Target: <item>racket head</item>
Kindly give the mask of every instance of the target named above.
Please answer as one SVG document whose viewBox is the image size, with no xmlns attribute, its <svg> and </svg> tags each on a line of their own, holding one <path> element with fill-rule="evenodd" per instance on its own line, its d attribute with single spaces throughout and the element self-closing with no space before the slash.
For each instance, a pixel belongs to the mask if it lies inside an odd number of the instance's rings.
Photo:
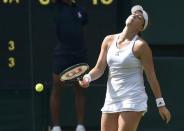
<svg viewBox="0 0 184 131">
<path fill-rule="evenodd" d="M 89 65 L 86 63 L 78 63 L 80 64 L 76 64 L 72 66 L 71 66 L 63 71 L 63 72 L 60 73 L 60 80 L 63 81 L 76 80 L 81 79 L 79 78 L 83 76 L 82 75 L 86 73 L 89 68 Z"/>
</svg>

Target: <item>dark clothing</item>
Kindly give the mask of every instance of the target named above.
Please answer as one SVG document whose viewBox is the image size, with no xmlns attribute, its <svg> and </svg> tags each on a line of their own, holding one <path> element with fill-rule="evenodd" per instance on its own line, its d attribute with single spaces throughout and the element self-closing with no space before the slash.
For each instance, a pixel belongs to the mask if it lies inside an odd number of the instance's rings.
<svg viewBox="0 0 184 131">
<path fill-rule="evenodd" d="M 78 52 L 84 50 L 85 50 L 83 34 L 83 27 L 87 22 L 87 16 L 83 9 L 78 5 L 76 4 L 74 4 L 70 6 L 69 5 L 60 3 L 60 4 L 57 5 L 57 9 L 56 24 L 56 34 L 59 42 L 55 49 L 55 53 L 64 54 L 70 54 L 70 52 Z"/>
<path fill-rule="evenodd" d="M 55 56 L 53 62 L 53 71 L 54 73 L 59 75 L 60 73 L 69 67 L 79 63 L 87 63 L 87 59 L 86 56 L 69 55 L 61 55 L 59 56 Z"/>
<path fill-rule="evenodd" d="M 59 73 L 70 66 L 74 64 L 77 64 L 82 62 L 86 62 L 86 49 L 84 44 L 83 31 L 83 26 L 87 24 L 87 16 L 83 9 L 78 5 L 76 4 L 69 5 L 61 3 L 60 3 L 56 5 L 56 12 L 56 35 L 58 39 L 58 43 L 54 49 L 53 57 L 53 69 L 54 73 L 58 74 Z"/>
</svg>

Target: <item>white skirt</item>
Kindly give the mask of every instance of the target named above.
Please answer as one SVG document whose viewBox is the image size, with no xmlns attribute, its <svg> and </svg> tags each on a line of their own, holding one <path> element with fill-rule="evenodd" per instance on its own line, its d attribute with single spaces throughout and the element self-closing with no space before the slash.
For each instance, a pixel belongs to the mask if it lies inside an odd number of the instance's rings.
<svg viewBox="0 0 184 131">
<path fill-rule="evenodd" d="M 128 100 L 116 101 L 108 101 L 106 100 L 103 107 L 102 107 L 101 111 L 104 113 L 114 113 L 118 112 L 131 111 L 139 112 L 144 111 L 144 112 L 147 111 L 147 96 L 145 99 L 137 100 L 133 102 Z"/>
</svg>

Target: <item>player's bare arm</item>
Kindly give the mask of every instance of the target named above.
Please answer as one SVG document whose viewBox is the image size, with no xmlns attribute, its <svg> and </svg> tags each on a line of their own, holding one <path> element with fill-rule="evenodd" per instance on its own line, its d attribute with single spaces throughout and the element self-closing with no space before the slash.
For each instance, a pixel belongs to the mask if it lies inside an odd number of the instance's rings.
<svg viewBox="0 0 184 131">
<path fill-rule="evenodd" d="M 95 66 L 89 73 L 91 76 L 93 80 L 95 80 L 102 76 L 107 65 L 106 58 L 107 52 L 109 47 L 113 40 L 115 36 L 116 35 L 108 35 L 110 36 L 106 36 L 102 43 L 101 48 L 101 49 L 97 62 Z"/>
<path fill-rule="evenodd" d="M 144 68 L 144 72 L 145 72 L 147 79 L 150 85 L 152 90 L 155 97 L 156 98 L 162 98 L 162 96 L 159 83 L 157 79 L 154 67 L 152 55 L 152 52 L 150 48 L 147 43 L 143 40 L 138 40 L 136 44 L 135 45 L 134 50 L 136 57 L 138 57 L 141 61 Z M 165 106 L 162 106 L 158 108 L 159 110 L 160 115 L 164 121 L 166 121 L 167 124 L 170 121 L 171 117 L 171 115 L 169 111 Z"/>
<path fill-rule="evenodd" d="M 136 46 L 135 44 L 135 48 L 137 48 L 137 51 L 139 56 L 138 56 L 142 63 L 144 70 L 145 73 L 148 81 L 156 98 L 158 98 L 162 97 L 161 91 L 160 90 L 160 86 L 157 79 L 155 72 L 153 61 L 152 54 L 152 52 L 150 48 L 146 42 L 142 40 L 138 40 Z"/>
</svg>

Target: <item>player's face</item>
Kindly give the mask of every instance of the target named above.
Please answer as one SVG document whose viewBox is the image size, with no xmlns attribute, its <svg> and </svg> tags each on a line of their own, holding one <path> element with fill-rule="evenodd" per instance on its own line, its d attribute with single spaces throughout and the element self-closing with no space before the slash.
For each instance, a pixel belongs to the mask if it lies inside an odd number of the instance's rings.
<svg viewBox="0 0 184 131">
<path fill-rule="evenodd" d="M 141 11 L 136 11 L 136 12 L 130 15 L 126 20 L 126 25 L 129 26 L 130 25 L 141 30 L 143 29 L 144 23 L 144 19 L 143 15 Z"/>
</svg>

